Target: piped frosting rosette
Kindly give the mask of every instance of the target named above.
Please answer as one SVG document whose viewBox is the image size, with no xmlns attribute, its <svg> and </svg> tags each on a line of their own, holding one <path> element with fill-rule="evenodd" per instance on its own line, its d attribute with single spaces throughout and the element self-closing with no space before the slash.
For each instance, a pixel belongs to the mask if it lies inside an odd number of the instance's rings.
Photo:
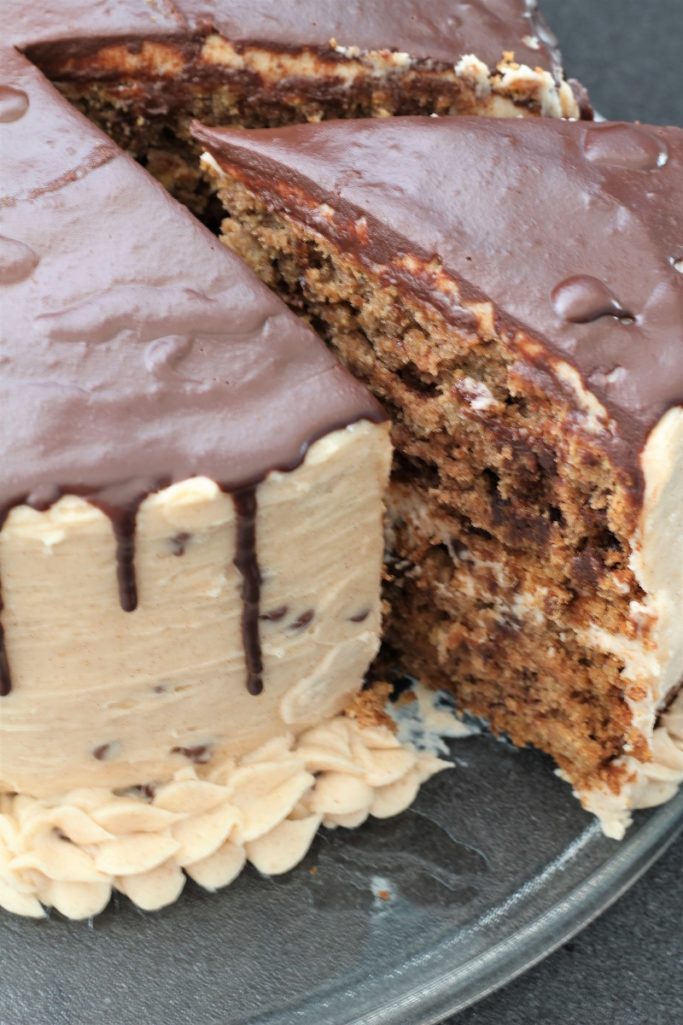
<svg viewBox="0 0 683 1025">
<path fill-rule="evenodd" d="M 450 764 L 401 743 L 390 729 L 383 726 L 364 727 L 343 714 L 294 737 L 277 737 L 243 758 L 213 766 L 191 766 L 178 771 L 171 781 L 157 787 L 119 793 L 97 788 L 77 789 L 52 800 L 8 795 L 0 797 L 0 906 L 13 913 L 38 918 L 51 906 L 70 919 L 86 919 L 103 911 L 115 889 L 141 908 L 151 912 L 177 900 L 188 876 L 207 890 L 216 890 L 233 882 L 248 861 L 264 875 L 278 875 L 292 869 L 307 853 L 319 826 L 354 828 L 368 817 L 387 818 L 404 810 L 414 800 L 421 783 Z"/>
</svg>

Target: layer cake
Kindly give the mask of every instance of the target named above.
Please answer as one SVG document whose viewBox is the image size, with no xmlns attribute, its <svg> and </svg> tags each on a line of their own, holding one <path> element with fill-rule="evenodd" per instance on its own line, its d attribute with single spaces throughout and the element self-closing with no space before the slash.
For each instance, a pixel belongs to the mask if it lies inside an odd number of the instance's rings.
<svg viewBox="0 0 683 1025">
<path fill-rule="evenodd" d="M 379 643 L 382 496 L 391 458 L 384 413 L 299 321 L 120 150 L 121 146 L 210 224 L 213 213 L 189 120 L 267 125 L 337 116 L 435 112 L 590 117 L 584 93 L 563 79 L 555 40 L 530 0 L 443 4 L 299 3 L 295 12 L 266 3 L 123 0 L 86 5 L 70 0 L 29 5 L 11 0 L 0 13 L 0 131 L 5 159 L 0 187 L 1 423 L 6 455 L 0 487 L 0 577 L 2 589 L 0 668 L 0 905 L 36 917 L 49 905 L 72 917 L 88 917 L 105 906 L 114 887 L 148 910 L 175 900 L 188 874 L 210 889 L 227 884 L 248 860 L 265 873 L 283 872 L 304 854 L 319 823 L 352 827 L 369 815 L 392 815 L 412 800 L 420 782 L 442 765 L 399 745 L 372 696 L 348 706 Z M 74 110 L 74 104 L 106 131 L 106 136 Z"/>
</svg>

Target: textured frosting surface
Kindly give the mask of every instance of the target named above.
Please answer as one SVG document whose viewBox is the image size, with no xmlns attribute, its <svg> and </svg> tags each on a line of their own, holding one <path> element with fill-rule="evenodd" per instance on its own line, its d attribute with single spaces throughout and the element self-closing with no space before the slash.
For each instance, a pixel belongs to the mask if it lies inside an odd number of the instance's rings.
<svg viewBox="0 0 683 1025">
<path fill-rule="evenodd" d="M 669 407 L 683 402 L 683 147 L 682 129 L 620 124 L 579 124 L 539 119 L 526 123 L 460 117 L 449 119 L 397 118 L 373 122 L 340 122 L 245 133 L 238 130 L 197 128 L 198 137 L 223 161 L 259 175 L 260 182 L 278 180 L 279 203 L 303 217 L 312 216 L 288 186 L 300 187 L 316 203 L 327 203 L 351 217 L 366 217 L 367 231 L 344 235 L 344 245 L 377 264 L 391 263 L 397 255 L 415 253 L 428 259 L 433 256 L 460 281 L 462 300 L 491 299 L 500 318 L 543 340 L 550 352 L 578 368 L 588 389 L 604 404 L 617 423 L 616 442 L 623 460 L 633 465 L 646 435 Z M 334 231 L 334 218 L 317 218 L 318 231 Z"/>
<path fill-rule="evenodd" d="M 18 796 L 0 796 L 0 907 L 27 917 L 43 917 L 43 905 L 55 907 L 68 918 L 83 919 L 101 912 L 115 888 L 144 910 L 156 910 L 178 899 L 187 875 L 210 891 L 230 884 L 248 861 L 267 876 L 287 872 L 304 857 L 319 826 L 354 828 L 370 815 L 383 819 L 397 814 L 411 804 L 422 782 L 450 765 L 428 753 L 419 753 L 403 743 L 386 727 L 363 728 L 342 714 L 305 732 L 294 742 L 291 737 L 277 737 L 240 760 L 223 760 L 206 769 L 182 768 L 169 781 L 148 794 L 132 793 L 117 794 L 105 788 L 81 787 L 47 801 Z"/>
<path fill-rule="evenodd" d="M 35 5 L 13 0 L 8 4 L 6 37 L 20 46 L 66 42 L 74 48 L 94 40 L 146 36 L 185 36 L 188 40 L 215 30 L 234 41 L 267 44 L 276 48 L 297 49 L 304 45 L 327 49 L 331 40 L 343 47 L 355 46 L 363 50 L 388 49 L 409 53 L 415 57 L 453 63 L 465 53 L 473 53 L 493 67 L 500 59 L 503 52 L 513 50 L 518 62 L 559 71 L 557 41 L 537 12 L 535 0 L 388 0 L 372 3 L 361 0 L 304 0 L 275 4 L 268 0 L 103 0 L 85 5 L 81 0 L 52 1 Z"/>
</svg>

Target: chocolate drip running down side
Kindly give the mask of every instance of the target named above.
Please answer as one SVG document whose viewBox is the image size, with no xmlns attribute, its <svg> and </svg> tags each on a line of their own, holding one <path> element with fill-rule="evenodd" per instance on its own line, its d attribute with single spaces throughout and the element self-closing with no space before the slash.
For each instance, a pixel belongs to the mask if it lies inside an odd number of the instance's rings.
<svg viewBox="0 0 683 1025">
<path fill-rule="evenodd" d="M 237 519 L 234 563 L 242 578 L 241 596 L 242 604 L 242 634 L 245 657 L 247 691 L 255 696 L 263 691 L 263 668 L 259 629 L 261 578 L 256 545 L 257 485 L 252 485 L 232 492 L 225 486 L 221 490 L 232 494 Z M 117 576 L 120 605 L 124 612 L 134 612 L 138 606 L 138 594 L 135 563 L 137 519 L 141 504 L 149 495 L 169 485 L 169 481 L 135 480 L 83 497 L 107 516 L 111 523 L 116 543 Z M 26 504 L 38 511 L 46 511 L 64 494 L 77 494 L 79 489 L 72 487 L 63 489 L 51 488 L 37 491 L 26 499 Z M 12 688 L 11 673 L 5 645 L 2 621 L 3 604 L 0 588 L 0 697 L 8 695 Z M 11 507 L 0 518 L 1 529 Z"/>
<path fill-rule="evenodd" d="M 133 612 L 138 606 L 138 597 L 135 558 L 137 515 L 141 504 L 146 497 L 163 486 L 162 482 L 146 482 L 134 481 L 116 488 L 108 489 L 95 497 L 89 497 L 89 501 L 110 519 L 116 543 L 116 564 L 120 606 L 126 612 Z"/>
<path fill-rule="evenodd" d="M 2 594 L 2 579 L 0 574 L 0 697 L 6 697 L 11 691 L 12 685 L 10 668 L 6 648 L 3 620 L 4 604 Z M 0 532 L 12 506 L 6 506 L 0 509 Z"/>
<path fill-rule="evenodd" d="M 242 602 L 242 634 L 247 674 L 247 688 L 250 694 L 256 696 L 263 691 L 263 668 L 259 626 L 261 577 L 256 548 L 256 518 L 257 506 L 256 487 L 248 487 L 233 493 L 233 500 L 237 518 L 236 529 L 236 545 L 234 563 L 242 578 L 241 598 Z"/>
</svg>

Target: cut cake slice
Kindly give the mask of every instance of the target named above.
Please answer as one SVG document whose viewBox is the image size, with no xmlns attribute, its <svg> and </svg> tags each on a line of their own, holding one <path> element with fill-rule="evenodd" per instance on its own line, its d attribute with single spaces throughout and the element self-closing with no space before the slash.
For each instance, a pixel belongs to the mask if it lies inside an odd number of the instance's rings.
<svg viewBox="0 0 683 1025">
<path fill-rule="evenodd" d="M 683 130 L 622 124 L 404 118 L 247 132 L 194 127 L 230 217 L 224 221 L 224 237 L 295 309 L 305 313 L 354 373 L 378 395 L 392 416 L 396 451 L 390 500 L 386 597 L 391 609 L 385 636 L 405 667 L 427 683 L 453 688 L 462 707 L 483 716 L 518 744 L 532 743 L 552 755 L 588 807 L 601 813 L 611 835 L 622 834 L 630 807 L 668 797 L 683 774 L 683 756 L 657 717 L 680 686 L 683 669 Z"/>
</svg>

